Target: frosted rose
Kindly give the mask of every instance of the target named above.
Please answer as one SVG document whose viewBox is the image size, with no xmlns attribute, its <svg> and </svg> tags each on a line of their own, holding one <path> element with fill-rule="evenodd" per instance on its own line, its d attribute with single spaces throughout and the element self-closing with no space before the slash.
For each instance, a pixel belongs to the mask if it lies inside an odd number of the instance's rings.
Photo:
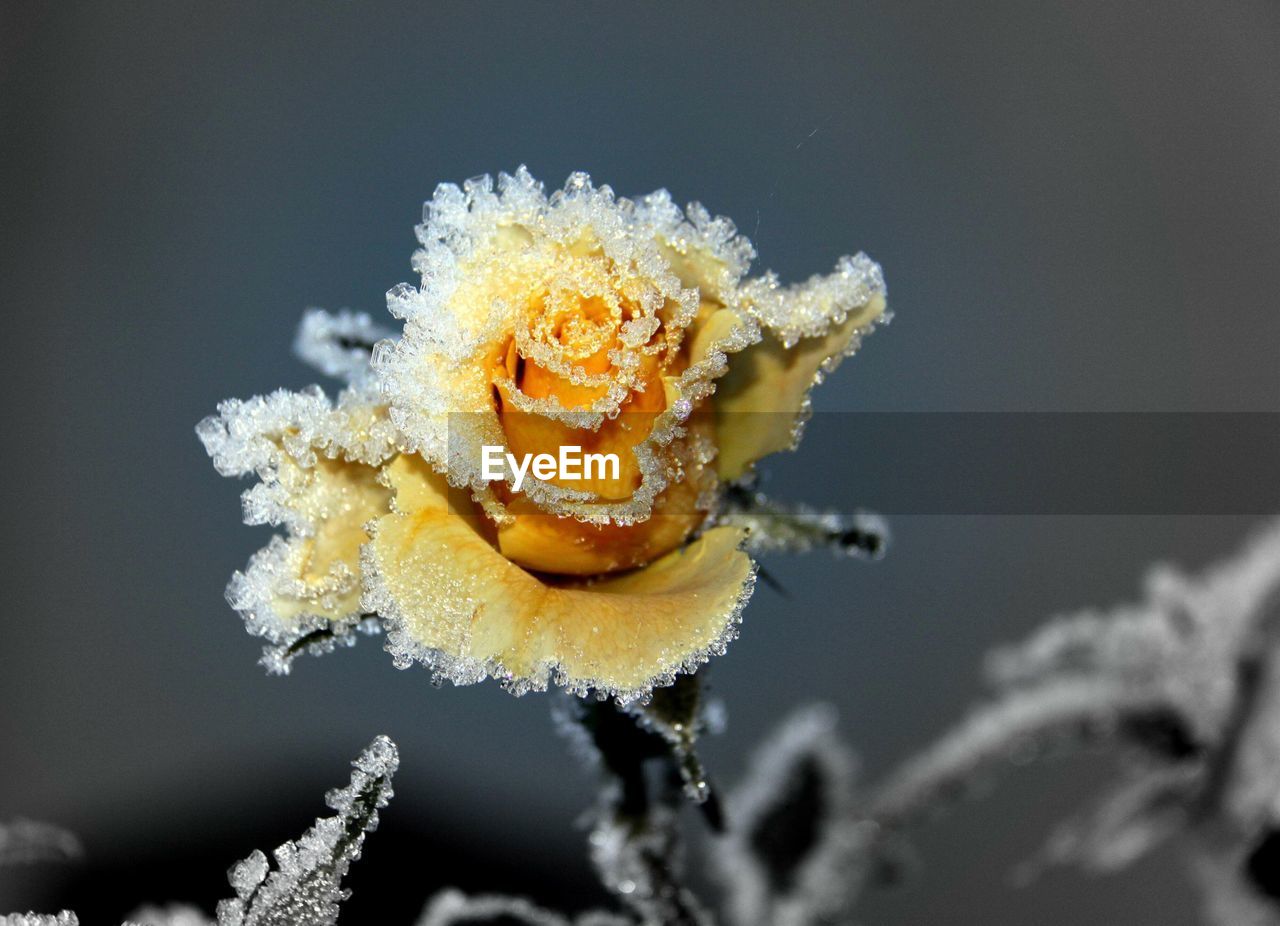
<svg viewBox="0 0 1280 926">
<path fill-rule="evenodd" d="M 729 222 L 693 205 L 683 214 L 662 190 L 633 203 L 577 174 L 551 196 L 522 168 L 515 175 L 439 187 L 427 208 L 414 261 L 422 285 L 400 285 L 387 294 L 390 312 L 405 321 L 402 334 L 379 342 L 368 366 L 359 346 L 379 333 L 366 316 L 309 314 L 298 346 L 306 358 L 351 381 L 335 405 L 315 391 L 224 404 L 199 430 L 221 473 L 257 473 L 263 482 L 246 493 L 246 520 L 289 529 L 234 578 L 228 594 L 254 630 L 290 653 L 309 641 L 340 637 L 364 615 L 378 614 L 398 665 L 419 661 L 459 684 L 494 675 L 518 693 L 555 680 L 578 692 L 594 689 L 628 700 L 693 668 L 732 639 L 754 579 L 741 528 L 708 525 L 722 490 L 769 453 L 795 446 L 811 389 L 885 313 L 884 287 L 878 266 L 863 255 L 841 259 L 834 273 L 785 288 L 771 275 L 745 279 L 754 250 Z M 485 445 L 526 456 L 572 446 L 617 455 L 620 472 L 584 479 L 484 479 L 482 460 Z"/>
</svg>

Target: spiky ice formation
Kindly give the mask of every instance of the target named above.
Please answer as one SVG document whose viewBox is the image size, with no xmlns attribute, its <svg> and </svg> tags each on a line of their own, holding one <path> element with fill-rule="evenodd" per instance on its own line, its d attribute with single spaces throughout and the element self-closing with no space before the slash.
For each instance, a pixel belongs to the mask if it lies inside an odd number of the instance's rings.
<svg viewBox="0 0 1280 926">
<path fill-rule="evenodd" d="M 399 765 L 398 749 L 390 739 L 380 735 L 353 763 L 354 770 L 349 785 L 326 794 L 326 803 L 337 815 L 320 819 L 298 840 L 285 843 L 274 851 L 275 869 L 266 855 L 258 850 L 231 868 L 228 878 L 236 897 L 218 903 L 217 926 L 332 926 L 338 919 L 339 905 L 349 894 L 341 885 L 352 862 L 359 859 L 366 834 L 377 828 L 379 810 L 392 798 L 391 779 Z"/>
</svg>

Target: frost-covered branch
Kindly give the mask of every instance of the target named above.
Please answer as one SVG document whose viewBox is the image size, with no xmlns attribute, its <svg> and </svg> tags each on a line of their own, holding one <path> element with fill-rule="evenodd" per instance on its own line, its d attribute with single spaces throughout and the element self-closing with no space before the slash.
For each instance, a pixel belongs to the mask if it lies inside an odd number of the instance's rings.
<svg viewBox="0 0 1280 926">
<path fill-rule="evenodd" d="M 359 858 L 366 834 L 377 828 L 378 812 L 392 797 L 391 779 L 399 764 L 398 750 L 389 738 L 380 735 L 353 763 L 354 769 L 349 786 L 326 794 L 326 804 L 338 814 L 320 820 L 297 841 L 285 843 L 273 852 L 277 869 L 273 870 L 265 853 L 256 851 L 232 868 L 228 877 L 237 897 L 218 904 L 218 926 L 330 926 L 338 920 L 338 905 L 349 895 L 340 885 L 352 862 Z"/>
<path fill-rule="evenodd" d="M 975 708 L 963 721 L 929 747 L 900 766 L 873 797 L 866 812 L 886 827 L 909 825 L 937 809 L 939 805 L 966 792 L 975 775 L 1025 751 L 1032 741 L 1056 736 L 1096 738 L 1128 711 L 1136 714 L 1151 707 L 1154 701 L 1127 691 L 1123 686 L 1100 684 L 1085 680 L 1063 680 L 1026 693 Z"/>
<path fill-rule="evenodd" d="M 756 491 L 734 486 L 726 492 L 723 508 L 716 516 L 717 524 L 747 528 L 746 550 L 758 554 L 781 553 L 803 553 L 825 548 L 839 555 L 876 559 L 883 556 L 889 542 L 888 524 L 882 517 L 866 512 L 847 514 L 819 510 L 805 505 L 779 503 Z"/>
</svg>

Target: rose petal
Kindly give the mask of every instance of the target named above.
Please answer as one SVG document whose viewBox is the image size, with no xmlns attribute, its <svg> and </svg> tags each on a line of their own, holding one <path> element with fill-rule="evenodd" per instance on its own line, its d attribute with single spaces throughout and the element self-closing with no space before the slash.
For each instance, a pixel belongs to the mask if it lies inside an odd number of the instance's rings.
<svg viewBox="0 0 1280 926">
<path fill-rule="evenodd" d="M 364 556 L 365 610 L 378 611 L 389 623 L 389 645 L 402 667 L 418 660 L 459 685 L 495 676 L 517 693 L 546 687 L 550 677 L 579 693 L 591 688 L 629 701 L 697 666 L 735 635 L 738 616 L 751 591 L 754 566 L 738 547 L 744 536 L 736 529 L 716 528 L 682 550 L 668 554 L 644 568 L 595 581 L 554 579 L 523 570 L 495 550 L 488 522 L 478 517 L 468 496 L 449 486 L 420 459 L 405 456 L 394 461 L 386 471 L 395 494 L 393 514 L 379 519 Z"/>
<path fill-rule="evenodd" d="M 717 414 L 717 471 L 725 481 L 743 477 L 754 462 L 772 453 L 795 448 L 809 414 L 809 391 L 859 346 L 861 336 L 869 332 L 884 315 L 886 304 L 883 292 L 874 292 L 860 305 L 846 307 L 842 316 L 835 305 L 827 308 L 830 319 L 825 331 L 817 335 L 798 337 L 790 347 L 781 338 L 795 335 L 795 329 L 776 324 L 787 316 L 774 308 L 773 318 L 766 322 L 762 340 L 729 357 L 729 370 L 718 383 L 713 401 Z M 790 302 L 797 320 L 803 318 L 806 331 L 814 327 L 813 317 L 823 310 L 809 298 L 814 281 L 781 295 L 782 303 Z"/>
</svg>

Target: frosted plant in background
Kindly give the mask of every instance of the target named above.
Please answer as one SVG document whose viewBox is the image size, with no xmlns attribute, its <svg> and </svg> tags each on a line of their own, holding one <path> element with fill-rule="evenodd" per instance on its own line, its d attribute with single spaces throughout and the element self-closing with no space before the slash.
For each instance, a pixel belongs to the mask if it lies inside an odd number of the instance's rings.
<svg viewBox="0 0 1280 926">
<path fill-rule="evenodd" d="M 722 825 L 719 801 L 695 752 L 696 739 L 704 724 L 704 707 L 698 676 L 683 676 L 671 687 L 657 690 L 649 703 L 620 706 L 610 701 L 558 701 L 555 717 L 559 728 L 600 785 L 595 808 L 590 813 L 589 855 L 602 884 L 617 897 L 644 923 L 669 923 L 675 926 L 702 926 L 713 922 L 710 912 L 683 881 L 685 855 L 678 814 L 685 799 L 700 807 L 708 823 L 716 829 Z"/>
<path fill-rule="evenodd" d="M 797 711 L 763 747 L 723 805 L 697 753 L 698 738 L 712 726 L 701 675 L 681 677 L 643 703 L 569 698 L 557 700 L 557 724 L 600 784 L 587 842 L 598 876 L 623 909 L 567 916 L 521 898 L 443 890 L 429 901 L 418 926 L 512 923 L 534 926 L 803 926 L 846 921 L 851 900 L 877 880 L 908 828 L 929 816 L 984 771 L 1051 746 L 1106 742 L 1121 746 L 1127 761 L 1115 789 L 1094 808 L 1061 828 L 1030 866 L 1069 861 L 1097 871 L 1124 867 L 1176 832 L 1183 834 L 1207 921 L 1218 926 L 1278 926 L 1280 920 L 1280 520 L 1261 532 L 1239 555 L 1191 579 L 1165 567 L 1152 572 L 1143 603 L 1055 620 L 1020 646 L 999 649 L 990 658 L 990 673 L 999 695 L 871 790 L 855 791 L 853 754 L 840 742 L 831 710 L 819 706 Z M 333 926 L 345 897 L 341 882 L 385 804 L 398 760 L 394 745 L 380 736 L 356 762 L 351 784 L 327 796 L 336 813 L 275 852 L 275 865 L 260 851 L 234 866 L 229 878 L 237 896 L 219 905 L 216 926 Z M 697 896 L 685 879 L 681 810 L 693 805 L 714 835 L 707 847 L 725 894 L 720 905 Z M 195 907 L 141 908 L 128 921 L 139 926 L 215 926 Z M 73 913 L 53 915 L 17 914 L 0 920 L 0 926 L 77 926 Z"/>
<path fill-rule="evenodd" d="M 631 201 L 577 173 L 551 195 L 521 167 L 515 174 L 439 186 L 426 208 L 413 263 L 421 285 L 399 284 L 386 295 L 389 313 L 404 322 L 402 331 L 383 330 L 366 314 L 307 312 L 294 346 L 304 360 L 348 385 L 333 403 L 316 389 L 225 403 L 197 429 L 220 474 L 260 479 L 245 495 L 245 520 L 284 528 L 232 581 L 227 595 L 253 634 L 267 639 L 266 665 L 282 673 L 299 652 L 325 652 L 382 623 L 397 667 L 419 663 L 458 685 L 493 677 L 514 693 L 560 686 L 636 702 L 726 649 L 753 588 L 755 566 L 744 547 L 753 528 L 762 550 L 813 545 L 815 528 L 826 543 L 856 547 L 855 532 L 775 509 L 751 521 L 755 494 L 724 500 L 764 456 L 795 447 L 809 412 L 809 392 L 888 315 L 881 268 L 863 254 L 841 258 L 832 273 L 785 287 L 771 274 L 746 276 L 755 251 L 730 222 L 694 204 L 681 211 L 664 190 Z M 572 446 L 617 456 L 618 471 L 581 481 L 542 476 L 492 478 L 484 474 L 485 446 L 523 458 Z"/>
<path fill-rule="evenodd" d="M 727 833 L 711 844 L 713 869 L 726 888 L 726 913 L 734 926 L 803 926 L 831 921 L 843 913 L 862 886 L 877 828 L 874 823 L 856 817 L 854 800 L 855 758 L 839 737 L 834 710 L 824 704 L 797 710 L 754 756 L 748 775 L 726 801 Z"/>
<path fill-rule="evenodd" d="M 1261 921 L 1234 917 L 1252 909 L 1268 923 L 1280 920 L 1280 692 L 1280 520 L 1265 528 L 1236 556 L 1191 579 L 1165 566 L 1148 576 L 1145 601 L 1107 613 L 1091 612 L 1055 620 L 1020 646 L 995 651 L 988 671 L 1000 695 L 899 771 L 869 804 L 868 813 L 890 831 L 915 821 L 976 774 L 1035 744 L 1111 741 L 1125 748 L 1126 768 L 1114 791 L 1092 811 L 1063 826 L 1051 839 L 1040 862 L 1071 862 L 1096 870 L 1114 870 L 1131 863 L 1175 833 L 1191 836 L 1194 867 L 1207 887 L 1207 914 L 1223 925 Z"/>
</svg>

